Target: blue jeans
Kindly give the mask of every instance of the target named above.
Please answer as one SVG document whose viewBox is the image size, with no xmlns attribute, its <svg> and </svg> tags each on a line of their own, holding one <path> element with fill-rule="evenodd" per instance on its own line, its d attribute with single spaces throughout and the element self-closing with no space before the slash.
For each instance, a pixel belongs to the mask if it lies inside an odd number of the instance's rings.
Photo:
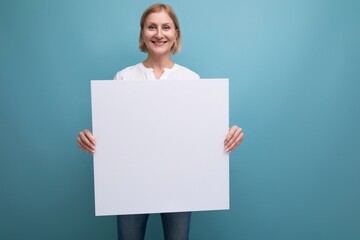
<svg viewBox="0 0 360 240">
<path fill-rule="evenodd" d="M 161 213 L 162 224 L 163 226 L 163 231 L 165 240 L 189 240 L 189 230 L 190 226 L 191 212 L 177 212 L 175 213 Z M 149 214 L 137 214 L 135 215 L 123 215 L 117 216 L 118 240 L 144 240 L 147 222 Z"/>
</svg>

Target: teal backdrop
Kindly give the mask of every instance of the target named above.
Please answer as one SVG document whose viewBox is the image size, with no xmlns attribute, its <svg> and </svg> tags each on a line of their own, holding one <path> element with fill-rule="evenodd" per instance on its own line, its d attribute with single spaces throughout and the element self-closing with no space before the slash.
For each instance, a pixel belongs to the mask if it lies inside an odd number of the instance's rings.
<svg viewBox="0 0 360 240">
<path fill-rule="evenodd" d="M 227 211 L 195 212 L 192 219 L 191 239 L 222 240 L 305 240 L 356 240 L 360 238 L 360 1 L 320 0 L 238 0 L 204 1 L 183 0 L 166 2 L 174 7 L 180 20 L 184 42 L 182 52 L 173 57 L 175 61 L 197 72 L 204 78 L 230 77 L 230 122 L 243 128 L 246 136 L 243 145 L 231 154 L 231 209 Z M 84 128 L 91 128 L 90 79 L 112 79 L 117 71 L 141 61 L 147 56 L 137 49 L 140 16 L 145 8 L 155 2 L 144 0 L 123 1 L 117 0 L 1 0 L 0 5 L 0 182 L 0 239 L 72 240 L 83 239 L 116 239 L 116 217 L 95 217 L 92 156 L 79 150 L 76 143 L 77 134 Z M 147 239 L 162 239 L 162 229 L 159 214 L 148 219 Z"/>
</svg>

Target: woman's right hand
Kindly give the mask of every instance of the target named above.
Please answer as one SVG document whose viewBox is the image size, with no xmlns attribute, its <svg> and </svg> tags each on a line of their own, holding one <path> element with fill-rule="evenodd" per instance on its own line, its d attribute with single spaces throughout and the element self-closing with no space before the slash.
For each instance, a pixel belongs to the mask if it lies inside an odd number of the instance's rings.
<svg viewBox="0 0 360 240">
<path fill-rule="evenodd" d="M 77 140 L 79 148 L 84 150 L 92 154 L 95 153 L 95 143 L 96 143 L 95 139 L 92 134 L 88 129 L 84 129 L 86 130 L 81 131 L 78 136 Z"/>
</svg>

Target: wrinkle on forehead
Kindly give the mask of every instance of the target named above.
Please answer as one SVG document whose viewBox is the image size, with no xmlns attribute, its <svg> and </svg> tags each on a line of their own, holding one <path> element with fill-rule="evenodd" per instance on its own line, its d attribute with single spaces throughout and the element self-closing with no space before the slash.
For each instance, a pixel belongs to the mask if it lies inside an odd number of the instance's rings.
<svg viewBox="0 0 360 240">
<path fill-rule="evenodd" d="M 173 24 L 174 26 L 174 23 L 170 16 L 163 10 L 159 12 L 156 12 L 149 14 L 145 20 L 146 23 L 154 23 L 159 24 L 157 23 L 166 24 Z"/>
</svg>

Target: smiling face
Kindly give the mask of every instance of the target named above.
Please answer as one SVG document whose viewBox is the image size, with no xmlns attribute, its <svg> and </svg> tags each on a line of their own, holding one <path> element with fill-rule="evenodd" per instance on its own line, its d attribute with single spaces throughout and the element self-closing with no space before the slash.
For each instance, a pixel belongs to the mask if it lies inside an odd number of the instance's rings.
<svg viewBox="0 0 360 240">
<path fill-rule="evenodd" d="M 154 56 L 160 56 L 169 54 L 170 55 L 172 47 L 176 44 L 177 39 L 178 35 L 178 29 L 176 29 L 174 22 L 166 12 L 162 10 L 162 11 L 158 12 L 154 12 L 148 15 L 145 20 L 144 25 L 141 31 L 141 36 L 142 40 L 146 47 L 147 52 Z"/>
</svg>

